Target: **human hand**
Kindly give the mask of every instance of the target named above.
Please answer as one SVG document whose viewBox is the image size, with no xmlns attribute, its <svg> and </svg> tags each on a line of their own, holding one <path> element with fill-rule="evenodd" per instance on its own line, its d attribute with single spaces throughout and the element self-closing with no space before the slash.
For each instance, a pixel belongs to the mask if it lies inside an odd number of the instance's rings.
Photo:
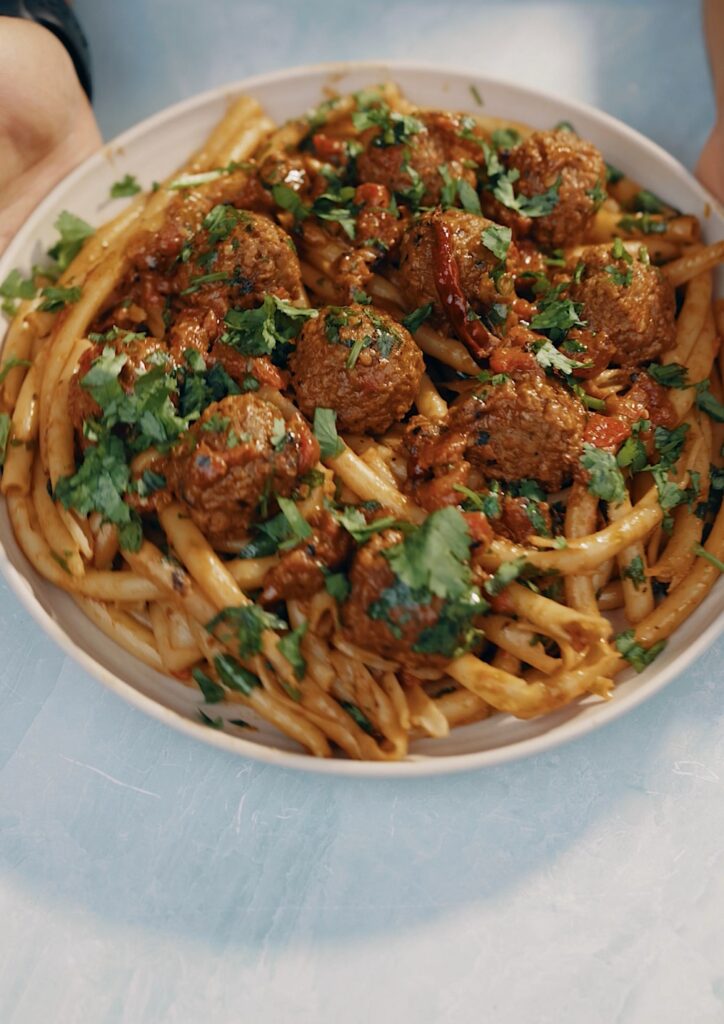
<svg viewBox="0 0 724 1024">
<path fill-rule="evenodd" d="M 75 166 L 101 145 L 101 138 L 90 106 L 77 77 L 72 60 L 60 41 L 50 32 L 37 24 L 20 19 L 0 17 L 0 254 L 32 210 L 51 188 Z"/>
<path fill-rule="evenodd" d="M 696 174 L 699 179 L 720 202 L 724 203 L 724 122 L 715 125 L 701 152 L 696 168 Z"/>
</svg>

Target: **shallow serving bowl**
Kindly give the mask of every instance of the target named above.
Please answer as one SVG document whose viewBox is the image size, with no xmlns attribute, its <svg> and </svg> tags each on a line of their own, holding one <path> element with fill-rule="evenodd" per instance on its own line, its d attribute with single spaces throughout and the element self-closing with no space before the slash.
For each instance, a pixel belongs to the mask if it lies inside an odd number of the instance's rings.
<svg viewBox="0 0 724 1024">
<path fill-rule="evenodd" d="M 414 103 L 460 110 L 476 110 L 472 85 L 484 101 L 484 112 L 546 128 L 563 119 L 571 120 L 581 135 L 595 143 L 612 163 L 683 210 L 702 217 L 707 242 L 724 238 L 724 218 L 694 179 L 673 157 L 632 129 L 591 107 L 484 77 L 402 62 L 328 65 L 297 69 L 252 78 L 208 92 L 162 111 L 121 135 L 68 176 L 36 209 L 0 260 L 0 281 L 15 265 L 28 272 L 55 238 L 52 226 L 59 212 L 66 208 L 97 225 L 122 208 L 119 202 L 108 199 L 110 185 L 128 172 L 136 175 L 145 188 L 169 173 L 201 142 L 226 109 L 228 98 L 243 91 L 254 95 L 277 122 L 300 114 L 326 97 L 330 88 L 346 93 L 387 79 L 395 80 Z M 524 722 L 505 715 L 454 730 L 447 739 L 414 741 L 408 761 L 392 764 L 317 759 L 299 752 L 293 743 L 264 724 L 241 737 L 209 728 L 199 718 L 200 693 L 156 672 L 115 645 L 88 620 L 70 597 L 34 573 L 16 544 L 3 502 L 0 506 L 0 566 L 11 587 L 42 628 L 89 673 L 125 699 L 174 728 L 226 750 L 282 766 L 354 776 L 405 776 L 441 773 L 497 764 L 550 748 L 589 731 L 636 706 L 684 670 L 717 637 L 724 623 L 724 578 L 671 640 L 663 654 L 640 676 L 630 670 L 621 676 L 611 702 L 590 698 L 543 718 Z"/>
</svg>

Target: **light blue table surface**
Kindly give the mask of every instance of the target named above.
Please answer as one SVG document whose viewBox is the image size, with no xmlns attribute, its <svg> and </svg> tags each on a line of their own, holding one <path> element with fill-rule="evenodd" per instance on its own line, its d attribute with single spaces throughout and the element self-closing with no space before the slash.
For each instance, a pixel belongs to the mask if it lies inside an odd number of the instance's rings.
<svg viewBox="0 0 724 1024">
<path fill-rule="evenodd" d="M 0 1016 L 2 1024 L 261 1022 L 272 1024 L 494 1022 L 502 1024 L 719 1024 L 724 1018 L 724 701 L 724 641 L 651 702 L 597 733 L 543 757 L 468 775 L 402 783 L 335 780 L 280 771 L 223 755 L 169 731 L 103 690 L 46 640 L 3 585 L 0 592 Z M 713 116 L 696 4 L 688 0 L 449 3 L 403 0 L 346 3 L 210 0 L 78 0 L 76 7 L 90 37 L 95 60 L 97 113 L 107 137 L 174 100 L 230 79 L 288 65 L 351 57 L 415 57 L 502 75 L 591 101 L 647 133 L 691 166 Z"/>
</svg>

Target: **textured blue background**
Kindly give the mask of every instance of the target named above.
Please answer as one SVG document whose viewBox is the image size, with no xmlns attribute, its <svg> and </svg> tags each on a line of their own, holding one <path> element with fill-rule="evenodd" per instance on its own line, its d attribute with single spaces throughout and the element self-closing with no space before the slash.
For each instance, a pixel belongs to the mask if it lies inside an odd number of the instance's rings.
<svg viewBox="0 0 724 1024">
<path fill-rule="evenodd" d="M 48 1020 L 65 1024 L 189 1022 L 351 1022 L 619 1024 L 719 1024 L 724 1017 L 724 803 L 723 642 L 673 685 L 624 719 L 560 751 L 500 769 L 431 781 L 360 783 L 296 775 L 236 760 L 172 733 L 114 698 L 61 655 L 0 585 L 0 1022 L 11 1024 Z M 421 58 L 520 80 L 594 103 L 649 134 L 691 167 L 713 116 L 696 3 L 661 0 L 509 2 L 234 2 L 230 0 L 78 0 L 76 7 L 92 42 L 97 86 L 96 110 L 107 138 L 164 105 L 224 81 L 288 65 L 355 57 Z"/>
</svg>

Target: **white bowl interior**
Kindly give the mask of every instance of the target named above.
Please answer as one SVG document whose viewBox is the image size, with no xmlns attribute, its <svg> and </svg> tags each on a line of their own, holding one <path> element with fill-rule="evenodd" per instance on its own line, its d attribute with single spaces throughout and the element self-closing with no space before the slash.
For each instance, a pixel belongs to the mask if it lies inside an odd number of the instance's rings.
<svg viewBox="0 0 724 1024">
<path fill-rule="evenodd" d="M 27 272 L 54 240 L 53 222 L 61 210 L 68 209 L 97 225 L 121 209 L 120 202 L 108 200 L 110 185 L 128 172 L 136 175 L 145 187 L 171 172 L 206 135 L 225 110 L 229 97 L 243 91 L 254 94 L 277 122 L 301 113 L 325 97 L 325 90 L 351 91 L 389 78 L 398 82 L 410 99 L 421 105 L 474 111 L 477 105 L 470 87 L 474 85 L 484 101 L 484 112 L 545 127 L 568 118 L 581 134 L 598 145 L 607 159 L 680 208 L 702 217 L 709 242 L 724 237 L 724 219 L 698 184 L 678 162 L 636 132 L 604 114 L 571 101 L 535 93 L 519 86 L 443 70 L 396 63 L 334 66 L 300 69 L 256 78 L 199 96 L 162 112 L 120 136 L 67 177 L 35 211 L 0 261 L 0 281 L 16 265 Z M 677 632 L 662 655 L 641 676 L 629 671 L 621 677 L 610 703 L 589 698 L 542 719 L 524 722 L 503 715 L 453 731 L 447 739 L 415 741 L 408 761 L 392 764 L 320 761 L 299 753 L 297 746 L 240 707 L 207 709 L 228 719 L 241 718 L 256 725 L 255 731 L 230 725 L 223 731 L 213 730 L 199 721 L 200 694 L 193 689 L 151 670 L 108 639 L 84 615 L 70 597 L 37 575 L 19 550 L 3 503 L 0 509 L 0 565 L 14 591 L 44 629 L 88 671 L 125 698 L 164 721 L 203 740 L 244 755 L 291 767 L 355 775 L 394 775 L 431 774 L 496 763 L 533 753 L 573 738 L 632 708 L 684 669 L 719 634 L 724 606 L 724 579 Z"/>
</svg>

